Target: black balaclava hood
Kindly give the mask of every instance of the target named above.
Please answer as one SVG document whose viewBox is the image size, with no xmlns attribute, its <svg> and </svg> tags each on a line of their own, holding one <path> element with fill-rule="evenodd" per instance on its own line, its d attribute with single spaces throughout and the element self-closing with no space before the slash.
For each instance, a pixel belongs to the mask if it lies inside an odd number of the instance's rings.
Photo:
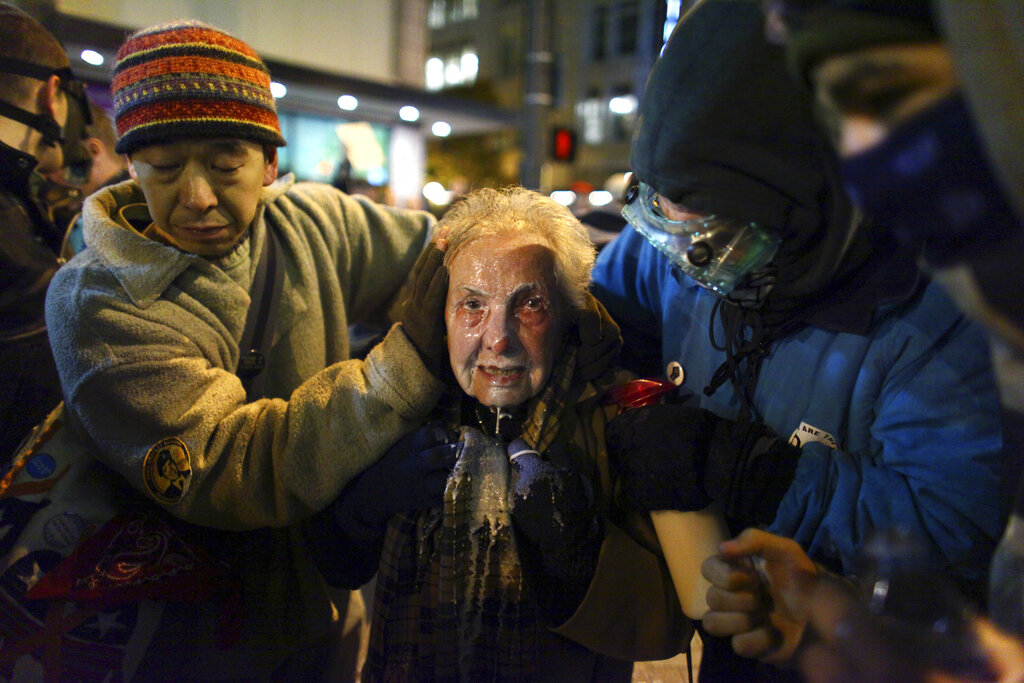
<svg viewBox="0 0 1024 683">
<path fill-rule="evenodd" d="M 707 0 L 697 5 L 678 25 L 648 80 L 632 145 L 631 166 L 637 176 L 667 198 L 695 212 L 752 221 L 776 232 L 784 240 L 773 262 L 778 269 L 774 300 L 800 298 L 820 290 L 835 277 L 843 256 L 847 254 L 854 223 L 852 207 L 841 187 L 835 153 L 815 117 L 810 93 L 788 74 L 784 48 L 768 43 L 764 36 L 764 17 L 757 0 Z M 862 255 L 852 255 L 855 261 L 864 260 Z"/>
<path fill-rule="evenodd" d="M 815 115 L 811 93 L 788 72 L 784 49 L 765 40 L 765 19 L 758 0 L 704 0 L 681 20 L 647 82 L 630 159 L 635 175 L 664 196 L 694 212 L 754 222 L 779 234 L 782 243 L 771 264 L 775 284 L 761 306 L 756 308 L 721 302 L 709 322 L 712 345 L 725 351 L 726 358 L 703 391 L 709 395 L 730 380 L 742 403 L 741 415 L 757 418 L 752 398 L 761 364 L 775 340 L 787 337 L 808 324 L 857 333 L 866 333 L 878 305 L 907 297 L 917 281 L 914 259 L 894 246 L 886 234 L 863 223 L 843 189 L 836 152 Z M 720 315 L 724 337 L 716 340 L 714 316 Z"/>
</svg>

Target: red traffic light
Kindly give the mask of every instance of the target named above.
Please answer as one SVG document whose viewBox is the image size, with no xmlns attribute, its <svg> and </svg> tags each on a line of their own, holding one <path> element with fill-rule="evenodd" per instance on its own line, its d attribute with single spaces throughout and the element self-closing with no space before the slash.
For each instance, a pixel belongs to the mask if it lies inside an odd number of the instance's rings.
<svg viewBox="0 0 1024 683">
<path fill-rule="evenodd" d="M 552 155 L 555 160 L 569 162 L 573 161 L 575 157 L 576 135 L 574 131 L 568 128 L 561 127 L 554 130 L 553 139 Z"/>
</svg>

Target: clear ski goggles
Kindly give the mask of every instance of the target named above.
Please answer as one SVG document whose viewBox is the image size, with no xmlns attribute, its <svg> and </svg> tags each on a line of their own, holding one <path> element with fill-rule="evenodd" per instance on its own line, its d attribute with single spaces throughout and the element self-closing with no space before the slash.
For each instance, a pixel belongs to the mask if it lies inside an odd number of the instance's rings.
<svg viewBox="0 0 1024 683">
<path fill-rule="evenodd" d="M 709 216 L 677 222 L 668 218 L 660 206 L 658 194 L 647 183 L 639 182 L 633 174 L 624 197 L 625 204 L 621 213 L 627 221 L 676 266 L 699 284 L 723 296 L 727 295 L 749 274 L 767 265 L 776 253 L 780 240 L 776 235 L 754 223 Z"/>
</svg>

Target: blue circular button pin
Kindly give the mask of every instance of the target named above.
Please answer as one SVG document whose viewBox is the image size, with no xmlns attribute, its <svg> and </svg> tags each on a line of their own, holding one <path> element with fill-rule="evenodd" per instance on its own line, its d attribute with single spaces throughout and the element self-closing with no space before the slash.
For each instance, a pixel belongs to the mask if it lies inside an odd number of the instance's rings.
<svg viewBox="0 0 1024 683">
<path fill-rule="evenodd" d="M 53 457 L 46 453 L 38 453 L 27 462 L 25 468 L 26 472 L 33 478 L 40 479 L 50 476 L 56 470 L 56 463 Z"/>
</svg>

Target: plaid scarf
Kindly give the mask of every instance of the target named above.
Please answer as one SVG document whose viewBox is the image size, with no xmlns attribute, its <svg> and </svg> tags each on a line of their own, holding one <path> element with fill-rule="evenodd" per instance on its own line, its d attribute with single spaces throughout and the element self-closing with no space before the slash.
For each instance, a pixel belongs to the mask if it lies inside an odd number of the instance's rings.
<svg viewBox="0 0 1024 683">
<path fill-rule="evenodd" d="M 363 672 L 363 681 L 531 681 L 542 677 L 544 659 L 559 652 L 558 637 L 544 627 L 523 578 L 512 527 L 509 493 L 510 468 L 505 443 L 468 426 L 462 426 L 462 451 L 446 485 L 443 508 L 393 518 L 387 531 L 377 579 L 368 657 Z M 535 449 L 544 453 L 559 434 L 563 412 L 576 403 L 589 382 L 611 369 L 621 343 L 616 324 L 593 298 L 565 338 L 545 388 L 530 402 L 521 435 Z M 471 400 L 463 395 L 445 408 L 450 417 L 463 414 L 460 402 Z"/>
</svg>

